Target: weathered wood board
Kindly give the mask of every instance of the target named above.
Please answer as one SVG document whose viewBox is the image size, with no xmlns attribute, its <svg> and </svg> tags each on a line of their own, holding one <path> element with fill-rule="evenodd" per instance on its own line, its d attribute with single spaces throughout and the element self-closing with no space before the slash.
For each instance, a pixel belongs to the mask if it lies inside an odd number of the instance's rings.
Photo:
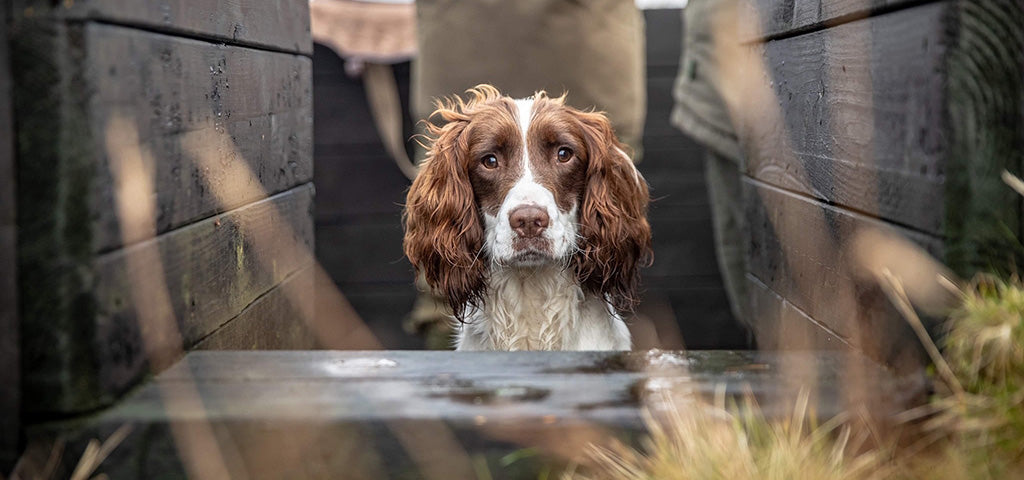
<svg viewBox="0 0 1024 480">
<path fill-rule="evenodd" d="M 257 200 L 264 192 L 272 194 L 311 180 L 312 174 L 311 61 L 300 56 L 205 43 L 107 25 L 87 24 L 84 29 L 86 71 L 95 90 L 90 120 L 93 128 L 104 129 L 115 115 L 125 116 L 139 127 L 139 146 L 155 156 L 154 184 L 159 209 L 158 233 Z M 107 157 L 97 165 L 93 191 L 97 215 L 94 246 L 100 252 L 120 245 Z M 215 189 L 230 181 L 258 187 L 226 198 L 214 194 Z M 240 162 L 249 178 L 228 178 Z M 104 136 L 100 129 L 93 137 L 102 141 Z M 104 144 L 95 148 L 105 153 Z"/>
<path fill-rule="evenodd" d="M 810 30 L 821 29 L 899 9 L 911 7 L 921 4 L 921 0 L 743 0 L 758 13 L 760 21 L 760 31 L 755 34 L 762 39 L 797 35 Z"/>
<path fill-rule="evenodd" d="M 753 275 L 748 275 L 747 282 L 751 305 L 751 311 L 756 313 L 757 320 L 753 325 L 758 343 L 758 349 L 765 351 L 811 351 L 832 350 L 849 351 L 854 348 L 846 340 L 803 312 L 784 298 L 772 291 Z"/>
<path fill-rule="evenodd" d="M 0 371 L 0 472 L 9 472 L 16 458 L 20 432 L 20 341 L 17 302 L 17 252 L 16 199 L 14 151 L 14 133 L 11 111 L 11 78 L 8 42 L 8 11 L 0 8 L 0 333 L 0 365 L 4 366 Z"/>
<path fill-rule="evenodd" d="M 830 334 L 856 346 L 877 361 L 899 369 L 914 368 L 922 365 L 924 354 L 910 328 L 871 279 L 861 278 L 852 262 L 851 242 L 857 233 L 869 229 L 894 232 L 914 242 L 937 258 L 942 257 L 942 244 L 938 238 L 895 227 L 875 219 L 782 190 L 751 179 L 745 179 L 744 185 L 750 231 L 748 268 L 751 275 L 794 307 L 830 330 Z M 766 310 L 755 312 L 754 319 L 771 321 L 778 315 L 771 312 L 772 303 L 758 300 L 753 303 Z M 755 288 L 754 299 L 759 294 Z"/>
<path fill-rule="evenodd" d="M 308 3 L 285 0 L 244 1 L 240 0 L 197 1 L 191 0 L 164 0 L 140 2 L 133 0 L 71 0 L 60 2 L 45 0 L 14 0 L 15 15 L 28 16 L 50 16 L 64 20 L 87 21 L 126 25 L 241 45 L 255 46 L 265 49 L 311 54 L 310 17 Z"/>
<path fill-rule="evenodd" d="M 1020 173 L 1024 157 L 1024 4 L 1018 0 L 863 0 L 753 0 L 746 5 L 756 11 L 763 31 L 742 39 L 761 53 L 767 73 L 762 80 L 776 102 L 750 115 L 740 115 L 739 138 L 748 153 L 746 202 L 751 224 L 749 279 L 752 301 L 759 314 L 758 341 L 772 347 L 788 343 L 777 331 L 796 328 L 801 321 L 821 331 L 807 334 L 812 344 L 825 349 L 837 339 L 888 363 L 902 363 L 901 355 L 919 355 L 916 342 L 879 289 L 857 283 L 849 268 L 849 243 L 855 232 L 867 225 L 887 229 L 913 241 L 967 279 L 981 270 L 1015 274 L 1024 260 L 1021 199 L 1000 180 L 1002 170 Z"/>
<path fill-rule="evenodd" d="M 188 226 L 139 244 L 98 257 L 90 267 L 95 277 L 92 288 L 79 294 L 93 306 L 94 317 L 78 318 L 73 326 L 89 332 L 87 337 L 74 337 L 67 330 L 51 329 L 45 332 L 30 328 L 23 342 L 30 375 L 26 377 L 26 394 L 36 399 L 29 407 L 34 414 L 98 407 L 109 404 L 150 370 L 149 358 L 172 358 L 191 348 L 200 340 L 233 321 L 249 306 L 287 278 L 309 268 L 312 263 L 312 185 L 307 184 L 267 199 Z M 143 333 L 142 318 L 135 302 L 142 297 L 158 301 L 165 296 L 168 300 L 180 337 L 162 337 L 148 345 Z M 163 273 L 165 291 L 137 291 L 141 275 L 150 275 Z M 274 332 L 283 336 L 302 331 L 301 318 L 292 318 L 291 332 Z M 145 260 L 156 257 L 163 264 L 153 271 Z M 69 346 L 65 349 L 53 349 L 54 344 Z M 288 347 L 311 346 L 292 344 Z"/>
<path fill-rule="evenodd" d="M 26 404 L 33 419 L 77 413 L 108 405 L 153 368 L 158 369 L 205 338 L 210 345 L 256 345 L 298 348 L 315 346 L 297 315 L 290 322 L 238 334 L 246 327 L 281 319 L 253 318 L 262 313 L 287 312 L 287 301 L 310 301 L 311 295 L 287 299 L 278 285 L 302 283 L 312 266 L 312 66 L 306 2 L 131 2 L 101 0 L 58 3 L 27 0 L 15 2 L 11 41 L 19 158 L 18 180 L 19 252 Z M 116 168 L 127 159 L 141 161 L 148 191 L 141 193 L 155 202 L 151 233 L 127 237 L 119 218 Z M 141 298 L 149 299 L 173 319 L 177 333 L 143 341 L 157 326 L 140 327 Z M 145 276 L 155 262 L 158 274 Z"/>
<path fill-rule="evenodd" d="M 937 4 L 846 24 L 800 36 L 767 42 L 764 46 L 765 59 L 784 125 L 770 120 L 775 111 L 765 112 L 766 117 L 743 117 L 756 124 L 739 127 L 752 135 L 745 140 L 753 144 L 747 166 L 748 174 L 763 181 L 926 232 L 941 234 L 944 211 L 935 207 L 942 204 L 945 167 L 944 79 L 938 74 L 944 62 L 943 5 Z"/>
<path fill-rule="evenodd" d="M 287 277 L 280 283 L 245 307 L 236 317 L 212 332 L 194 345 L 196 350 L 258 350 L 307 349 L 317 346 L 319 342 L 312 329 L 304 325 L 314 319 L 304 318 L 301 305 L 314 305 L 314 267 L 307 266 Z"/>
<path fill-rule="evenodd" d="M 1020 264 L 1022 255 L 1013 236 L 1021 234 L 1021 200 L 998 179 L 1003 169 L 1018 173 L 1024 160 L 1024 100 L 1020 80 L 1024 65 L 1024 4 L 1011 0 L 909 2 L 762 2 L 756 7 L 771 18 L 773 8 L 817 11 L 828 21 L 813 28 L 771 38 L 763 44 L 764 58 L 784 124 L 753 116 L 745 127 L 752 153 L 747 173 L 761 180 L 905 226 L 946 238 L 949 246 L 945 260 L 961 275 Z M 864 6 L 860 15 L 848 14 Z"/>
<path fill-rule="evenodd" d="M 484 462 L 496 478 L 535 478 L 543 464 L 564 464 L 586 451 L 586 444 L 616 437 L 634 441 L 645 430 L 641 409 L 647 406 L 656 412 L 665 407 L 658 394 L 672 392 L 685 401 L 710 400 L 720 391 L 732 398 L 752 391 L 766 416 L 779 419 L 791 414 L 798 390 L 811 390 L 813 410 L 823 422 L 848 405 L 869 400 L 880 420 L 923 398 L 924 386 L 920 377 L 897 378 L 861 356 L 833 352 L 768 354 L 727 351 L 675 352 L 352 352 L 324 351 L 320 352 L 194 352 L 122 402 L 68 435 L 67 452 L 75 452 L 88 438 L 104 438 L 123 424 L 133 430 L 98 470 L 114 479 L 197 473 L 183 462 L 191 445 L 204 445 L 202 460 L 220 459 L 220 466 L 206 463 L 206 468 L 223 468 L 231 477 L 292 478 L 297 476 L 321 478 L 475 478 L 472 462 Z M 526 471 L 499 461 L 508 454 L 530 448 L 541 455 Z M 852 370 L 869 379 L 872 388 L 857 392 L 845 379 Z M 54 431 L 44 426 L 33 431 L 33 438 L 44 438 Z M 175 424 L 191 428 L 175 430 Z"/>
</svg>

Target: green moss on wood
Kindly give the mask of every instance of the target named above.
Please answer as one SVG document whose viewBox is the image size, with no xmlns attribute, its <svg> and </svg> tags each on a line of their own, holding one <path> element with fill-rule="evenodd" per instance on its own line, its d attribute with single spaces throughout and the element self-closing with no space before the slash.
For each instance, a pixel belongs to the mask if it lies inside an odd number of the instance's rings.
<svg viewBox="0 0 1024 480">
<path fill-rule="evenodd" d="M 95 408 L 102 399 L 97 396 L 96 367 L 91 353 L 93 333 L 91 320 L 95 315 L 95 300 L 90 296 L 92 241 L 89 195 L 94 169 L 91 132 L 88 127 L 86 81 L 68 72 L 81 72 L 82 48 L 81 28 L 45 20 L 22 17 L 13 25 L 11 54 L 17 139 L 19 236 L 18 243 L 24 399 L 26 413 L 63 412 Z"/>
</svg>

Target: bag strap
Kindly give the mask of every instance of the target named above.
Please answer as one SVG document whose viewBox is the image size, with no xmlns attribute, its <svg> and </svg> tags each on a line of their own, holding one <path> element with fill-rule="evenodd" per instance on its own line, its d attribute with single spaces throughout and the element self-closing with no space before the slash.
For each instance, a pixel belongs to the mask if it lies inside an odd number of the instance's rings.
<svg viewBox="0 0 1024 480">
<path fill-rule="evenodd" d="M 385 148 L 404 175 L 411 180 L 415 179 L 418 172 L 418 166 L 408 156 L 403 139 L 403 127 L 401 102 L 398 92 L 398 88 L 391 65 L 367 62 L 363 74 L 364 86 L 368 103 L 378 132 Z"/>
</svg>

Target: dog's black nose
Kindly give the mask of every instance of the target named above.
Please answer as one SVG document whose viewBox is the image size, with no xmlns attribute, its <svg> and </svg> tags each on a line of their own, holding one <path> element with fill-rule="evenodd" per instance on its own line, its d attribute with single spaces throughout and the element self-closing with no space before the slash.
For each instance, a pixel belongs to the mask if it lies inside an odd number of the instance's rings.
<svg viewBox="0 0 1024 480">
<path fill-rule="evenodd" d="M 548 226 L 550 220 L 546 210 L 540 207 L 531 205 L 518 206 L 509 213 L 509 222 L 512 229 L 522 237 L 530 238 L 539 236 Z"/>
</svg>

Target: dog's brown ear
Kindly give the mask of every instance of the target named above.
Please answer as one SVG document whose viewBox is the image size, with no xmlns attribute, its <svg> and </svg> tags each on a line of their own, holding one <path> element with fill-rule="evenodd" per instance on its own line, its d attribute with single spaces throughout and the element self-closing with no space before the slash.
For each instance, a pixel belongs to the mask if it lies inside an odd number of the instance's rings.
<svg viewBox="0 0 1024 480">
<path fill-rule="evenodd" d="M 459 156 L 463 149 L 459 144 L 461 134 L 468 122 L 466 118 L 452 118 L 444 127 L 427 126 L 434 138 L 427 158 L 408 192 L 404 218 L 405 229 L 404 252 L 418 272 L 423 274 L 427 282 L 438 294 L 443 295 L 457 319 L 462 319 L 467 305 L 475 304 L 484 290 L 486 269 L 480 257 L 484 235 L 467 170 Z"/>
<path fill-rule="evenodd" d="M 602 113 L 576 112 L 586 141 L 588 166 L 586 186 L 580 211 L 580 251 L 575 260 L 576 273 L 582 285 L 589 291 L 603 295 L 620 312 L 631 312 L 637 303 L 641 267 L 650 265 L 653 257 L 650 226 L 647 219 L 649 192 L 647 184 L 625 152 L 625 146 L 618 141 L 607 118 Z"/>
</svg>

